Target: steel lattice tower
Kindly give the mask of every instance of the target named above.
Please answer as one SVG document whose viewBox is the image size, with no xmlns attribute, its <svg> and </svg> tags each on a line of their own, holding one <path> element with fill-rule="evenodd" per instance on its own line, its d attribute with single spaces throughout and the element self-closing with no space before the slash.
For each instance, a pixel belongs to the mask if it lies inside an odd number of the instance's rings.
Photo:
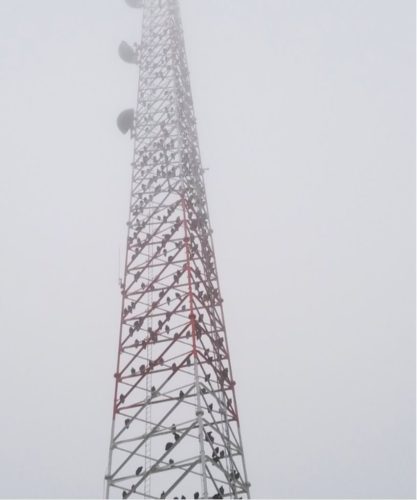
<svg viewBox="0 0 417 500">
<path fill-rule="evenodd" d="M 106 478 L 106 497 L 130 498 L 249 498 L 249 484 L 246 473 L 233 380 L 208 212 L 178 0 L 126 0 L 131 7 L 138 7 L 142 16 L 142 41 L 132 48 L 123 41 L 118 49 L 123 60 L 140 65 L 137 110 L 125 110 L 119 115 L 118 124 L 123 133 L 130 132 L 134 142 L 130 207 L 124 277 L 121 284 L 122 306 L 109 460 Z"/>
</svg>

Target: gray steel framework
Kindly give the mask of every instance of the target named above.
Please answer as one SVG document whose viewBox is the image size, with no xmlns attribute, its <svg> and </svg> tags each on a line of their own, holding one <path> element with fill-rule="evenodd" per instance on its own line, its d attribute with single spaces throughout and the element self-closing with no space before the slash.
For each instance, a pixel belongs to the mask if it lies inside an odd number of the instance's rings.
<svg viewBox="0 0 417 500">
<path fill-rule="evenodd" d="M 142 7 L 142 42 L 132 50 L 125 43 L 121 48 L 122 59 L 139 64 L 139 82 L 136 113 L 125 113 L 119 124 L 124 131 L 130 130 L 134 143 L 130 207 L 124 277 L 121 285 L 122 303 L 109 460 L 106 478 L 106 497 L 138 498 L 249 498 L 249 488 L 243 452 L 236 399 L 214 253 L 188 72 L 178 0 L 126 0 L 131 6 Z"/>
</svg>

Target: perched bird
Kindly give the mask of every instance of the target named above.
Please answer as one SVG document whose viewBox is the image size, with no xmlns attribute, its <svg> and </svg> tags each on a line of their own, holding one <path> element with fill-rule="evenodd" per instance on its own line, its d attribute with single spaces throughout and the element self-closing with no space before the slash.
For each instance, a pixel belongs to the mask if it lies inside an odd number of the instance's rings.
<svg viewBox="0 0 417 500">
<path fill-rule="evenodd" d="M 176 442 L 180 439 L 180 435 L 179 434 L 175 432 L 174 434 L 174 438 Z"/>
<path fill-rule="evenodd" d="M 179 398 L 182 399 L 184 398 L 184 393 L 181 389 L 179 393 Z"/>
<path fill-rule="evenodd" d="M 160 498 L 162 499 L 165 498 L 165 492 L 164 490 L 161 494 Z"/>
<path fill-rule="evenodd" d="M 128 497 L 128 493 L 127 491 L 123 491 L 122 496 L 123 499 L 127 499 Z"/>
<path fill-rule="evenodd" d="M 137 477 L 139 474 L 140 476 L 141 471 L 142 473 L 143 467 L 141 466 L 137 468 L 135 473 Z"/>
<path fill-rule="evenodd" d="M 231 479 L 238 480 L 240 478 L 240 474 L 237 470 L 233 470 L 230 475 L 231 475 Z"/>
<path fill-rule="evenodd" d="M 167 451 L 173 447 L 174 445 L 175 444 L 171 442 L 167 442 L 165 446 L 165 451 Z"/>
<path fill-rule="evenodd" d="M 199 492 L 195 492 L 194 495 L 194 499 L 198 499 L 199 497 Z"/>
<path fill-rule="evenodd" d="M 172 466 L 174 465 L 174 460 L 173 459 L 169 459 L 169 465 Z"/>
</svg>

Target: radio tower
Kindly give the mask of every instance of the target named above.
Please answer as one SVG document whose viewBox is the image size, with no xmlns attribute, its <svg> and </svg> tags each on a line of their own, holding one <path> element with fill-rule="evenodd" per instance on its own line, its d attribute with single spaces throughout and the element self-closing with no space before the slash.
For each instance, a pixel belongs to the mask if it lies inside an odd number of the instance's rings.
<svg viewBox="0 0 417 500">
<path fill-rule="evenodd" d="M 123 133 L 129 132 L 134 141 L 134 153 L 124 277 L 121 283 L 122 305 L 108 469 L 106 476 L 106 498 L 249 498 L 249 486 L 245 465 L 233 379 L 207 205 L 178 0 L 125 0 L 131 7 L 138 8 L 142 16 L 142 39 L 139 45 L 129 46 L 125 41 L 120 44 L 119 53 L 123 61 L 139 65 L 138 108 L 123 111 L 118 117 L 118 126 Z"/>
</svg>

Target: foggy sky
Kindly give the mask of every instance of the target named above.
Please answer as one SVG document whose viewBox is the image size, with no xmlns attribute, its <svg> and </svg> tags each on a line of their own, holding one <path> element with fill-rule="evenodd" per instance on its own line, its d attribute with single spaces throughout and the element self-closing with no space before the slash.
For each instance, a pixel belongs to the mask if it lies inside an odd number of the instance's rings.
<svg viewBox="0 0 417 500">
<path fill-rule="evenodd" d="M 181 0 L 181 5 L 196 113 L 212 224 L 248 471 L 253 497 L 308 498 L 405 498 L 415 496 L 415 6 L 413 0 Z M 119 40 L 138 41 L 138 15 L 121 0 L 0 0 L 0 333 L 1 434 L 0 457 L 0 497 L 101 497 L 109 442 L 120 305 L 118 281 L 126 234 L 132 143 L 115 128 L 118 111 L 135 105 L 137 70 L 117 59 Z"/>
</svg>

